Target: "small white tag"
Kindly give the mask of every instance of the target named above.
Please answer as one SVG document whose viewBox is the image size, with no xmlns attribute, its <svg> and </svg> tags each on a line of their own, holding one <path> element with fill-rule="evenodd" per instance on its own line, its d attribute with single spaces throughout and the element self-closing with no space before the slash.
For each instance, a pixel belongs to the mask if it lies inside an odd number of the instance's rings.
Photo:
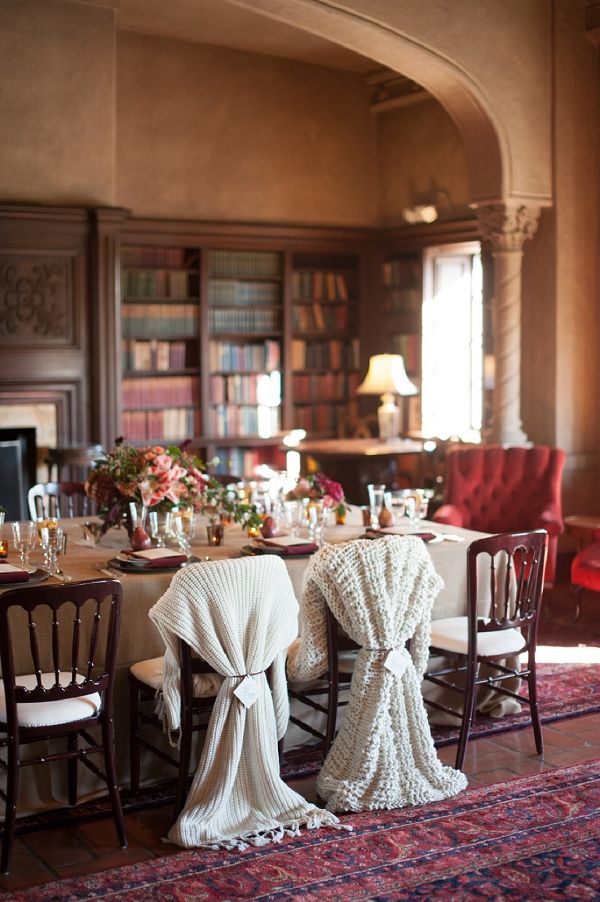
<svg viewBox="0 0 600 902">
<path fill-rule="evenodd" d="M 401 675 L 406 669 L 408 665 L 408 661 L 406 656 L 401 649 L 396 648 L 389 651 L 386 656 L 383 663 L 384 667 L 396 675 Z"/>
<path fill-rule="evenodd" d="M 233 693 L 243 704 L 247 708 L 251 707 L 257 699 L 259 692 L 257 684 L 250 676 L 246 675 L 242 681 Z"/>
</svg>

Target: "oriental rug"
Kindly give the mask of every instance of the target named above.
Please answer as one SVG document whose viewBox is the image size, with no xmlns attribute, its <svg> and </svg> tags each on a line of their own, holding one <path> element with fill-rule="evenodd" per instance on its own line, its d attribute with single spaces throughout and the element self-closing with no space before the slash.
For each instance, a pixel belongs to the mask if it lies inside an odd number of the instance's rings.
<svg viewBox="0 0 600 902">
<path fill-rule="evenodd" d="M 467 791 L 451 799 L 419 807 L 344 815 L 344 824 L 353 824 L 353 832 L 324 829 L 308 831 L 280 843 L 238 852 L 189 850 L 86 877 L 58 881 L 24 891 L 0 895 L 15 902 L 41 902 L 98 899 L 129 902 L 159 900 L 270 900 L 293 899 L 315 902 L 323 900 L 465 900 L 523 900 L 594 899 L 600 892 L 600 761 L 595 761 Z"/>
</svg>

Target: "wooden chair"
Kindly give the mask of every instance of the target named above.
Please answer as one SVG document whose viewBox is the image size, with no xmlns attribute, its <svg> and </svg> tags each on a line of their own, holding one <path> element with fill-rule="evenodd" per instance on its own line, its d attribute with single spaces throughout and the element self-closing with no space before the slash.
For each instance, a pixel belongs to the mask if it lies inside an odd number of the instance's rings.
<svg viewBox="0 0 600 902">
<path fill-rule="evenodd" d="M 214 673 L 213 669 L 203 660 L 194 654 L 187 643 L 179 639 L 179 653 L 181 669 L 181 724 L 178 759 L 150 741 L 147 735 L 142 735 L 142 726 L 147 725 L 163 734 L 164 729 L 162 718 L 155 713 L 157 695 L 162 691 L 162 658 L 151 659 L 133 664 L 129 672 L 130 706 L 130 787 L 132 795 L 138 795 L 140 784 L 140 760 L 142 748 L 173 766 L 177 771 L 177 785 L 174 816 L 175 820 L 183 808 L 188 789 L 193 733 L 206 732 L 209 717 L 216 697 L 198 697 L 193 694 L 194 675 Z M 283 740 L 279 745 L 280 758 L 283 750 Z"/>
<path fill-rule="evenodd" d="M 323 678 L 314 685 L 303 686 L 300 682 L 295 685 L 293 681 L 288 681 L 288 696 L 299 702 L 310 710 L 325 716 L 325 730 L 320 730 L 311 723 L 297 716 L 290 715 L 290 722 L 305 732 L 321 740 L 323 745 L 323 759 L 326 757 L 335 739 L 338 709 L 348 704 L 347 699 L 340 699 L 340 689 L 349 689 L 353 671 L 352 662 L 347 660 L 345 670 L 341 667 L 340 652 L 358 651 L 359 646 L 345 634 L 337 622 L 328 606 L 326 612 L 327 640 L 329 668 Z"/>
<path fill-rule="evenodd" d="M 3 677 L 0 698 L 0 743 L 7 753 L 7 761 L 0 762 L 7 772 L 7 790 L 2 795 L 6 804 L 1 861 L 2 874 L 8 873 L 16 820 L 16 808 L 20 769 L 25 766 L 67 760 L 68 803 L 75 806 L 77 799 L 77 764 L 79 760 L 107 784 L 120 847 L 127 847 L 115 765 L 113 723 L 113 691 L 122 598 L 122 584 L 110 578 L 56 586 L 26 587 L 6 592 L 0 599 L 0 659 Z M 20 745 L 64 737 L 68 743 L 65 751 L 21 759 Z M 25 631 L 28 637 L 19 641 L 19 647 L 31 649 L 31 673 L 15 676 L 14 651 L 20 631 Z M 95 753 L 104 754 L 106 774 L 88 759 Z M 97 742 L 88 732 L 95 724 L 101 727 L 101 741 Z M 86 744 L 79 749 L 80 738 Z"/>
<path fill-rule="evenodd" d="M 30 518 L 34 520 L 41 517 L 48 517 L 69 518 L 83 516 L 88 516 L 94 512 L 93 502 L 86 493 L 84 483 L 74 482 L 65 482 L 57 483 L 49 482 L 34 485 L 28 492 L 28 504 Z"/>
<path fill-rule="evenodd" d="M 475 719 L 477 687 L 484 685 L 530 706 L 537 754 L 543 754 L 543 741 L 537 701 L 536 676 L 536 654 L 538 620 L 542 597 L 548 534 L 543 529 L 524 533 L 511 533 L 492 536 L 472 542 L 467 552 L 467 615 L 432 621 L 430 649 L 450 662 L 440 670 L 427 670 L 424 680 L 459 694 L 463 698 L 462 711 L 430 699 L 424 699 L 430 707 L 456 717 L 462 723 L 456 759 L 456 769 L 462 769 L 471 727 Z M 529 695 L 525 697 L 501 685 L 503 681 L 516 678 L 527 680 Z M 526 652 L 528 656 L 527 666 L 521 671 L 518 657 Z M 517 666 L 511 667 L 504 659 L 517 657 Z M 486 665 L 487 674 L 479 675 L 480 665 Z M 481 614 L 483 604 L 487 609 L 487 616 Z"/>
</svg>

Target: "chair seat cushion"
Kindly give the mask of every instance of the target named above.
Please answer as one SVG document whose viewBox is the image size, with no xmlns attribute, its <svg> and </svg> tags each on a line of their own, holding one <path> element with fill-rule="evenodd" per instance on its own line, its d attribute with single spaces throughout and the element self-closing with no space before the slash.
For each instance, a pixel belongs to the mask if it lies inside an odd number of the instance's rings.
<svg viewBox="0 0 600 902">
<path fill-rule="evenodd" d="M 468 618 L 464 616 L 437 620 L 432 622 L 430 644 L 431 646 L 452 652 L 463 654 L 467 654 L 468 648 Z M 511 655 L 520 652 L 526 644 L 524 637 L 518 629 L 509 629 L 477 634 L 477 650 L 479 655 Z M 486 618 L 481 618 L 488 622 Z"/>
<path fill-rule="evenodd" d="M 600 591 L 600 542 L 594 542 L 578 553 L 573 560 L 571 568 L 571 582 L 575 585 L 594 591 Z"/>
<path fill-rule="evenodd" d="M 130 673 L 134 678 L 143 683 L 156 692 L 162 690 L 163 680 L 164 658 L 160 657 L 137 662 L 130 666 Z M 216 697 L 224 677 L 214 673 L 193 674 L 193 694 L 195 698 L 207 698 Z"/>
<path fill-rule="evenodd" d="M 162 689 L 163 679 L 164 658 L 161 656 L 153 659 L 149 659 L 137 662 L 130 666 L 130 671 L 133 677 L 156 691 Z"/>
<path fill-rule="evenodd" d="M 39 727 L 66 724 L 94 716 L 101 710 L 101 697 L 99 693 L 93 693 L 89 695 L 55 701 L 25 703 L 17 704 L 17 716 L 20 727 Z M 17 686 L 23 686 L 28 689 L 34 689 L 37 684 L 37 679 L 34 673 L 22 676 L 17 676 L 15 682 Z M 0 723 L 6 723 L 6 706 L 4 684 L 0 679 Z M 51 688 L 55 683 L 55 676 L 53 672 L 41 674 L 42 685 L 47 688 Z M 71 677 L 70 673 L 60 672 L 60 681 L 62 685 L 69 684 Z"/>
</svg>

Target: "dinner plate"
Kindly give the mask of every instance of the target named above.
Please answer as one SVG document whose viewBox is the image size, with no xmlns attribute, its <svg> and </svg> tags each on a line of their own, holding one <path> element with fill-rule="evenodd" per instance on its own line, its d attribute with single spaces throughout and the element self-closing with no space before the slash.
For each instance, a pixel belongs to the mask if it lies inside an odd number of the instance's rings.
<svg viewBox="0 0 600 902">
<path fill-rule="evenodd" d="M 39 583 L 49 578 L 49 571 L 42 568 L 38 568 L 30 573 L 28 580 L 24 580 L 0 582 L 0 589 L 7 588 L 17 588 Z"/>
<path fill-rule="evenodd" d="M 107 566 L 129 573 L 165 572 L 176 571 L 193 563 L 198 563 L 200 559 L 191 555 L 187 561 L 176 565 L 154 566 L 149 566 L 147 561 L 141 560 L 125 560 L 118 557 L 112 558 L 107 562 Z"/>
<path fill-rule="evenodd" d="M 253 556 L 267 554 L 274 554 L 281 557 L 292 559 L 299 559 L 309 557 L 316 552 L 315 551 L 294 554 L 286 553 L 278 548 L 274 547 L 246 545 L 241 548 L 241 554 L 244 556 Z"/>
</svg>

